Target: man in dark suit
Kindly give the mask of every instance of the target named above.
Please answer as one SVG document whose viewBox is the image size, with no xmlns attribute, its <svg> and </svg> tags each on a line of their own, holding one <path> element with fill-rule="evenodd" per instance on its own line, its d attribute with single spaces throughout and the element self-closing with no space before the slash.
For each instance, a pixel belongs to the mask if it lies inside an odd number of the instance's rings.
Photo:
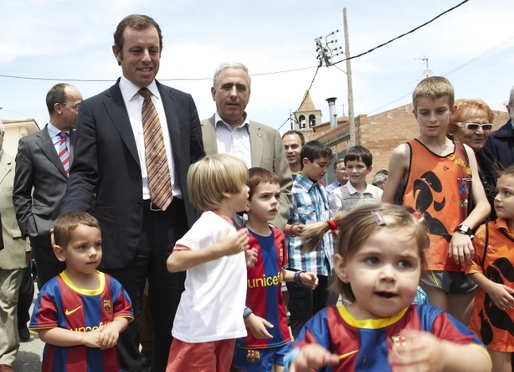
<svg viewBox="0 0 514 372">
<path fill-rule="evenodd" d="M 68 180 L 66 169 L 73 160 L 74 156 L 75 131 L 77 119 L 78 107 L 82 100 L 82 94 L 74 87 L 67 84 L 57 84 L 50 89 L 46 97 L 46 102 L 50 117 L 49 123 L 40 131 L 26 137 L 22 137 L 19 141 L 14 180 L 13 201 L 19 226 L 24 236 L 29 237 L 38 269 L 38 283 L 39 287 L 64 270 L 64 263 L 58 261 L 53 252 L 50 236 L 50 232 L 59 213 Z M 66 147 L 68 154 L 67 164 L 63 165 L 58 153 L 62 146 Z"/>
<path fill-rule="evenodd" d="M 272 223 L 280 229 L 284 228 L 288 219 L 292 203 L 291 189 L 292 185 L 292 180 L 281 137 L 278 130 L 257 122 L 250 120 L 245 110 L 250 98 L 251 88 L 251 79 L 248 69 L 244 64 L 237 62 L 226 62 L 219 65 L 214 74 L 213 83 L 211 90 L 212 97 L 216 104 L 216 112 L 211 118 L 202 120 L 201 123 L 203 142 L 207 156 L 219 153 L 227 153 L 237 156 L 243 160 L 248 168 L 255 167 L 261 167 L 274 172 L 279 176 L 281 189 L 279 212 Z"/>
<path fill-rule="evenodd" d="M 164 372 L 171 342 L 171 329 L 184 283 L 185 273 L 170 274 L 166 269 L 166 260 L 175 244 L 195 221 L 196 215 L 187 195 L 186 178 L 190 164 L 204 156 L 199 119 L 193 99 L 190 95 L 163 85 L 156 81 L 162 48 L 162 37 L 160 27 L 152 18 L 141 15 L 130 15 L 122 20 L 115 31 L 113 52 L 122 70 L 122 75 L 115 85 L 98 95 L 84 101 L 80 108 L 74 161 L 61 213 L 73 210 L 92 211 L 99 221 L 102 229 L 103 255 L 100 269 L 118 279 L 127 291 L 132 301 L 135 319 L 121 335 L 118 344 L 122 370 L 141 371 L 139 348 L 139 324 L 142 294 L 147 277 L 149 284 L 149 304 L 154 324 L 153 331 L 152 372 Z M 161 207 L 155 201 L 151 183 L 151 169 L 145 135 L 147 124 L 145 109 L 148 105 L 141 88 L 147 88 L 151 95 L 151 105 L 156 111 L 158 121 L 167 161 L 163 167 L 169 172 L 173 197 L 171 204 Z"/>
</svg>

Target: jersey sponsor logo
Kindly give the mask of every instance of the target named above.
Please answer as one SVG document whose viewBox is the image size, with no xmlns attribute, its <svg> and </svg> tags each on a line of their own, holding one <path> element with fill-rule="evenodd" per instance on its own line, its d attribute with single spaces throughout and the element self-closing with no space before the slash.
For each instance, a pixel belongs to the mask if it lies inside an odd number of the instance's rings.
<svg viewBox="0 0 514 372">
<path fill-rule="evenodd" d="M 106 326 L 112 322 L 108 322 L 104 324 L 103 322 L 100 322 L 99 325 L 90 326 L 86 326 L 73 328 L 69 329 L 76 332 L 88 332 L 100 329 L 105 326 Z"/>
<path fill-rule="evenodd" d="M 71 310 L 67 309 L 65 311 L 65 315 L 68 316 L 69 316 L 81 308 L 82 308 L 82 304 L 81 306 L 79 306 L 76 308 Z"/>
<path fill-rule="evenodd" d="M 281 271 L 280 271 L 275 275 L 271 276 L 267 276 L 263 274 L 262 278 L 257 278 L 249 279 L 247 280 L 247 284 L 248 288 L 253 288 L 264 287 L 281 285 L 282 280 L 283 280 Z"/>
<path fill-rule="evenodd" d="M 258 350 L 251 350 L 251 349 L 247 351 L 247 358 L 248 362 L 253 363 L 259 363 L 260 359 L 260 351 Z"/>
<path fill-rule="evenodd" d="M 103 308 L 105 313 L 109 314 L 111 311 L 112 306 L 111 305 L 111 300 L 110 298 L 108 299 L 103 299 Z"/>
</svg>

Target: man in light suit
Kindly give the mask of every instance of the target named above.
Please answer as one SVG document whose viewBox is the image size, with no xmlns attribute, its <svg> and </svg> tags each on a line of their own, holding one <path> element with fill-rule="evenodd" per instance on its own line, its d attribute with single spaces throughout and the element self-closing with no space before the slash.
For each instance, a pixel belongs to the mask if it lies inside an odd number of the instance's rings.
<svg viewBox="0 0 514 372">
<path fill-rule="evenodd" d="M 68 180 L 68 175 L 58 153 L 61 145 L 62 135 L 66 138 L 65 142 L 69 157 L 69 162 L 73 162 L 75 136 L 78 108 L 82 100 L 82 95 L 75 87 L 68 84 L 57 84 L 50 89 L 46 97 L 46 102 L 50 117 L 49 123 L 40 131 L 19 140 L 14 181 L 13 200 L 19 226 L 24 236 L 29 237 L 38 270 L 38 284 L 40 288 L 49 280 L 64 270 L 65 265 L 56 259 L 51 245 L 50 232 L 58 216 Z"/>
<path fill-rule="evenodd" d="M 245 110 L 250 98 L 251 88 L 251 78 L 246 66 L 237 62 L 228 62 L 220 64 L 214 73 L 213 84 L 211 91 L 212 97 L 216 104 L 217 111 L 211 118 L 201 121 L 203 142 L 206 154 L 227 153 L 234 155 L 242 159 L 248 167 L 260 167 L 265 168 L 277 174 L 281 181 L 281 193 L 279 211 L 273 223 L 278 228 L 283 229 L 289 217 L 292 200 L 291 195 L 292 180 L 281 137 L 278 131 L 263 124 L 250 120 Z"/>
<path fill-rule="evenodd" d="M 162 34 L 159 26 L 152 18 L 141 15 L 129 15 L 120 22 L 114 34 L 113 53 L 122 70 L 122 75 L 115 85 L 103 92 L 82 102 L 79 113 L 75 157 L 61 211 L 63 213 L 73 210 L 92 211 L 100 223 L 102 231 L 103 257 L 99 269 L 119 280 L 132 300 L 135 319 L 119 337 L 118 346 L 122 371 L 142 371 L 139 349 L 139 323 L 142 297 L 146 279 L 149 284 L 149 306 L 154 323 L 151 372 L 164 372 L 171 343 L 171 329 L 184 284 L 185 272 L 170 274 L 166 268 L 166 261 L 175 244 L 195 221 L 196 213 L 189 200 L 186 183 L 187 172 L 191 163 L 204 156 L 199 119 L 193 99 L 190 95 L 163 85 L 155 80 L 159 67 L 162 45 Z M 151 94 L 151 104 L 155 107 L 164 144 L 173 194 L 172 203 L 162 209 L 155 204 L 150 189 L 143 126 L 145 108 L 142 88 L 148 88 Z"/>
<path fill-rule="evenodd" d="M 17 305 L 20 285 L 22 281 L 23 271 L 27 265 L 26 254 L 28 243 L 22 235 L 17 222 L 12 199 L 12 195 L 15 165 L 14 158 L 2 150 L 5 133 L 4 128 L 0 120 L 0 203 L 1 225 L 0 243 L 3 243 L 0 252 L 0 372 L 13 372 L 12 365 L 16 358 L 19 346 L 18 335 Z"/>
</svg>

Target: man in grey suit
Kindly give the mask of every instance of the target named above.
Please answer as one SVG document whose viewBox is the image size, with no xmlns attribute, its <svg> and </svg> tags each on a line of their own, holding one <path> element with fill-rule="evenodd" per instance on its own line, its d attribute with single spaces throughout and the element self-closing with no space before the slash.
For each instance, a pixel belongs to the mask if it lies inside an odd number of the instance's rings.
<svg viewBox="0 0 514 372">
<path fill-rule="evenodd" d="M 2 150 L 5 132 L 0 120 L 0 197 L 1 231 L 3 249 L 0 249 L 0 372 L 13 372 L 12 365 L 16 357 L 19 348 L 18 333 L 17 308 L 19 289 L 23 275 L 23 271 L 27 264 L 26 255 L 28 248 L 28 243 L 22 235 L 17 223 L 12 200 L 12 188 L 14 176 L 14 158 Z"/>
<path fill-rule="evenodd" d="M 64 270 L 64 263 L 58 261 L 53 252 L 51 244 L 50 232 L 59 214 L 62 201 L 65 193 L 68 180 L 67 170 L 73 159 L 75 136 L 78 108 L 82 100 L 82 94 L 72 85 L 61 83 L 52 87 L 47 94 L 46 102 L 50 117 L 49 123 L 40 131 L 19 140 L 14 181 L 13 200 L 19 226 L 24 237 L 29 237 L 38 270 L 38 284 L 40 288 L 49 280 Z M 63 164 L 59 156 L 59 151 L 65 146 L 68 152 L 68 163 Z"/>
<path fill-rule="evenodd" d="M 237 62 L 227 62 L 219 65 L 214 74 L 213 83 L 211 90 L 212 97 L 216 104 L 217 111 L 211 118 L 201 121 L 203 143 L 206 154 L 227 153 L 237 156 L 244 161 L 248 168 L 253 167 L 262 167 L 274 172 L 278 175 L 281 181 L 281 192 L 279 213 L 272 223 L 282 230 L 288 220 L 292 201 L 291 195 L 292 178 L 285 154 L 284 148 L 280 134 L 277 130 L 263 124 L 250 120 L 245 110 L 250 98 L 251 88 L 251 78 L 246 66 Z"/>
</svg>

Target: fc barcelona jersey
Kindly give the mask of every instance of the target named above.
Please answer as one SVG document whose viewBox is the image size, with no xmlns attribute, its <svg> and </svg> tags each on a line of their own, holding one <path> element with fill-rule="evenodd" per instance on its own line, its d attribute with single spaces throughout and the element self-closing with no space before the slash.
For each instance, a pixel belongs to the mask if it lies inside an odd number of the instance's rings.
<svg viewBox="0 0 514 372">
<path fill-rule="evenodd" d="M 319 369 L 323 372 L 361 372 L 368 371 L 384 372 L 391 371 L 387 358 L 395 340 L 399 339 L 403 330 L 408 329 L 427 331 L 439 338 L 463 345 L 473 345 L 480 348 L 487 354 L 483 345 L 474 333 L 450 315 L 434 306 L 428 305 L 412 305 L 393 317 L 382 319 L 357 320 L 348 311 L 344 305 L 336 307 L 332 305 L 320 311 L 310 320 L 305 325 L 294 344 L 293 349 L 308 344 L 318 344 L 340 357 L 340 363 L 335 366 L 329 366 Z M 285 365 L 289 365 L 294 353 L 290 353 L 285 360 Z"/>
<path fill-rule="evenodd" d="M 124 317 L 131 321 L 133 320 L 133 314 L 129 297 L 119 282 L 113 278 L 101 272 L 97 272 L 100 280 L 99 288 L 95 290 L 86 290 L 78 288 L 73 284 L 64 272 L 53 278 L 44 285 L 38 296 L 30 322 L 29 328 L 34 331 L 48 329 L 57 327 L 78 332 L 90 332 L 108 324 L 118 317 Z M 44 346 L 42 372 L 61 372 L 119 371 L 117 348 L 113 347 L 105 350 L 83 346 L 63 347 L 48 344 Z"/>
<path fill-rule="evenodd" d="M 261 236 L 249 230 L 249 247 L 257 250 L 258 255 L 255 267 L 247 269 L 247 292 L 246 305 L 252 310 L 254 314 L 269 321 L 275 327 L 266 329 L 274 337 L 270 339 L 256 339 L 249 330 L 247 337 L 238 339 L 236 344 L 240 347 L 256 349 L 278 346 L 290 342 L 291 338 L 287 323 L 287 318 L 281 290 L 283 281 L 282 274 L 283 267 L 287 265 L 287 250 L 283 232 L 271 226 L 271 232 L 270 236 Z"/>
</svg>

